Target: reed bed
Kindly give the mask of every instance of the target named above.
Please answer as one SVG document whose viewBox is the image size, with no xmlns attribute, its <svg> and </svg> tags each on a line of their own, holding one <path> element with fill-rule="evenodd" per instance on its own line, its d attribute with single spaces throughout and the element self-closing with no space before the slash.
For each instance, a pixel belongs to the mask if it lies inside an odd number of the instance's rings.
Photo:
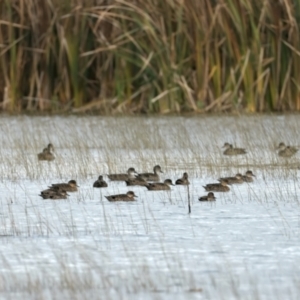
<svg viewBox="0 0 300 300">
<path fill-rule="evenodd" d="M 103 114 L 126 113 L 155 113 L 233 111 L 259 112 L 268 111 L 300 111 L 299 83 L 300 79 L 300 46 L 299 42 L 300 0 L 265 1 L 219 0 L 184 0 L 137 0 L 133 1 L 119 0 L 61 0 L 42 1 L 34 0 L 7 1 L 1 0 L 0 6 L 0 98 L 2 110 L 13 112 L 28 111 L 78 112 L 97 111 Z"/>
</svg>

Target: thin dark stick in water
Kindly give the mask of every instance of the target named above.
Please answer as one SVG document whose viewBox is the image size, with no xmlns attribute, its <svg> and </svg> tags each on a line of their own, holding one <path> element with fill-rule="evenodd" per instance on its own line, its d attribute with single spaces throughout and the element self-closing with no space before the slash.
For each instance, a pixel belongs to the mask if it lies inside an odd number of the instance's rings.
<svg viewBox="0 0 300 300">
<path fill-rule="evenodd" d="M 189 185 L 187 185 L 188 199 L 188 213 L 191 214 L 191 211 L 190 198 Z"/>
</svg>

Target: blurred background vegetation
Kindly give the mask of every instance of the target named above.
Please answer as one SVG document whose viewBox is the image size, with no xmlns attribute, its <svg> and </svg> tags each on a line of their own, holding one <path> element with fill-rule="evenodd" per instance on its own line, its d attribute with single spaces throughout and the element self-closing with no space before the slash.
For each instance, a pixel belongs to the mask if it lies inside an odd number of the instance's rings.
<svg viewBox="0 0 300 300">
<path fill-rule="evenodd" d="M 258 112 L 273 111 L 300 111 L 300 46 L 299 42 L 300 0 L 154 0 L 0 0 L 0 110 L 14 112 L 28 111 L 77 112 L 98 111 L 103 114 L 124 113 L 154 113 L 232 111 Z"/>
</svg>

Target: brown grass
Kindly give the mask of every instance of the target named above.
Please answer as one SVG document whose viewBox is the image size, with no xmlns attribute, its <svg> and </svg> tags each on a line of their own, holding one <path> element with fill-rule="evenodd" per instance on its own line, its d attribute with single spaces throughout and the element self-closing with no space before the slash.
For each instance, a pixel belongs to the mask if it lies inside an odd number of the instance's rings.
<svg viewBox="0 0 300 300">
<path fill-rule="evenodd" d="M 122 0 L 90 1 L 53 0 L 45 1 L 31 0 L 9 1 L 1 0 L 0 5 L 1 16 L 0 25 L 0 100 L 2 110 L 15 111 L 74 111 L 81 112 L 97 110 L 103 113 L 151 113 L 227 111 L 283 111 L 300 109 L 299 84 L 300 78 L 299 15 L 300 1 L 285 1 L 259 0 L 252 1 L 232 0 L 227 1 L 195 0 L 146 0 L 126 1 Z"/>
</svg>

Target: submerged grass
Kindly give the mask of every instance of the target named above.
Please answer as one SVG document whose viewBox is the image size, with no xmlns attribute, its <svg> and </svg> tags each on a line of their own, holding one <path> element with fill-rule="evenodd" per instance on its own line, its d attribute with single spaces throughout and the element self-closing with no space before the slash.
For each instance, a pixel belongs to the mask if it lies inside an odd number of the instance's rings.
<svg viewBox="0 0 300 300">
<path fill-rule="evenodd" d="M 4 1 L 0 2 L 0 99 L 3 110 L 16 111 L 81 111 L 98 110 L 103 113 L 150 113 L 228 111 L 243 111 L 251 112 L 300 110 L 299 75 L 300 56 L 299 29 L 300 20 L 299 13 L 300 1 L 278 1 L 266 0 L 244 1 L 240 0 L 218 1 L 141 0 L 131 1 L 122 0 L 96 1 L 49 0 L 42 3 L 36 0 L 20 1 Z"/>
</svg>

